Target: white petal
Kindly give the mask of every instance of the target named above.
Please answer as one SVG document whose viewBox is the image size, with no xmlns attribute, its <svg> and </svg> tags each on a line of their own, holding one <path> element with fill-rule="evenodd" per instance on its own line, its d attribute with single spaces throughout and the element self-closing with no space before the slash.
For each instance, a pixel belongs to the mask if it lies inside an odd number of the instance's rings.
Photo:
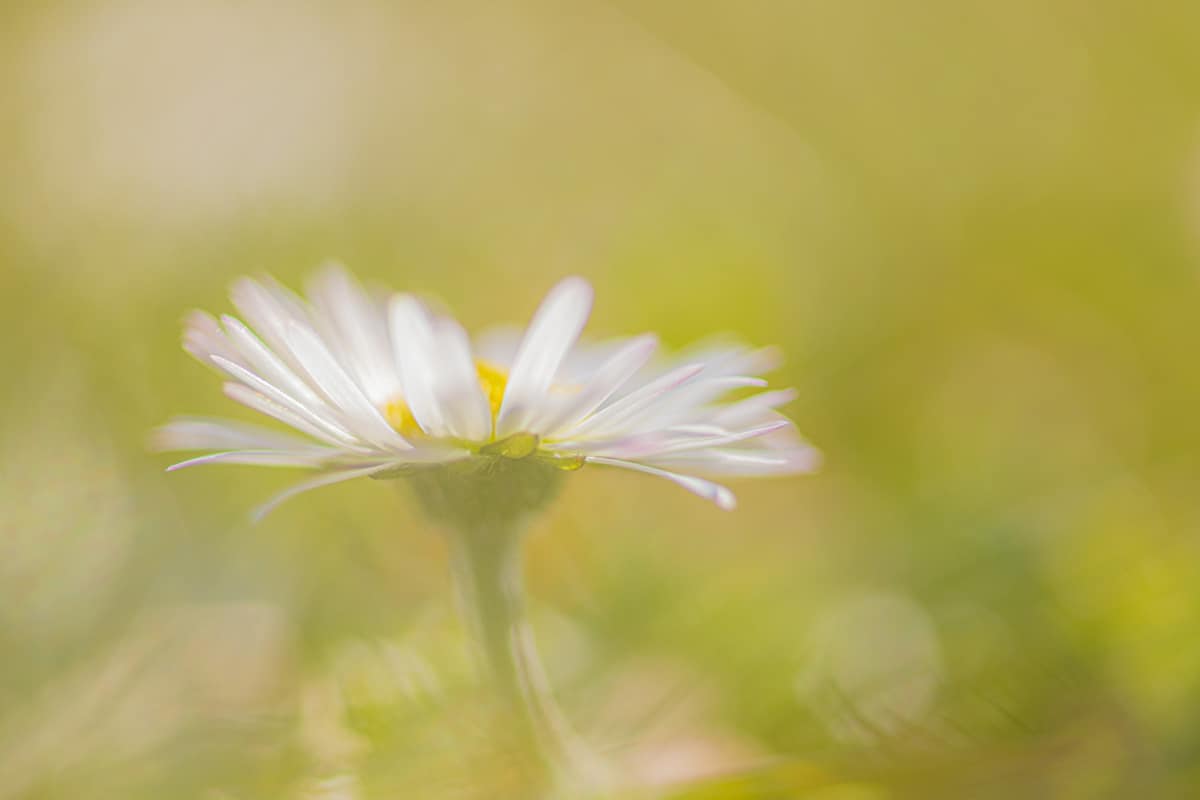
<svg viewBox="0 0 1200 800">
<path fill-rule="evenodd" d="M 694 441 L 705 441 L 730 434 L 725 429 L 709 425 L 681 425 L 663 429 L 657 429 L 617 436 L 600 436 L 569 440 L 552 441 L 544 444 L 546 449 L 558 452 L 604 455 L 620 457 L 639 457 L 646 454 L 659 451 L 672 444 Z"/>
<path fill-rule="evenodd" d="M 263 395 L 242 383 L 228 382 L 222 386 L 224 394 L 230 399 L 258 412 L 275 419 L 319 441 L 340 449 L 358 453 L 371 452 L 375 449 L 362 443 L 350 434 L 342 432 L 331 433 L 329 429 L 317 425 L 286 407 Z"/>
<path fill-rule="evenodd" d="M 782 352 L 775 346 L 752 349 L 736 342 L 714 343 L 702 343 L 686 348 L 679 354 L 679 358 L 689 361 L 701 361 L 709 365 L 706 374 L 713 376 L 745 374 L 757 375 L 771 372 L 779 367 L 783 360 Z"/>
<path fill-rule="evenodd" d="M 206 312 L 194 311 L 187 315 L 184 324 L 183 347 L 191 356 L 212 367 L 212 356 L 218 355 L 235 362 L 241 363 L 241 358 L 233 345 L 228 341 L 216 319 Z"/>
<path fill-rule="evenodd" d="M 538 425 L 536 432 L 548 436 L 558 430 L 575 424 L 594 411 L 610 397 L 649 361 L 658 346 L 658 338 L 652 335 L 643 335 L 627 343 L 600 365 L 578 393 L 568 398 L 555 413 L 546 416 Z"/>
<path fill-rule="evenodd" d="M 268 286 L 249 278 L 241 278 L 233 283 L 229 294 L 235 306 L 246 321 L 285 362 L 302 374 L 297 361 L 291 351 L 286 333 L 288 321 L 294 321 L 307 325 L 311 324 L 309 313 L 300 300 L 281 286 L 272 282 Z"/>
<path fill-rule="evenodd" d="M 784 363 L 784 355 L 782 350 L 774 345 L 746 351 L 734 359 L 729 366 L 730 373 L 760 374 L 773 372 Z"/>
<path fill-rule="evenodd" d="M 741 431 L 737 431 L 706 437 L 690 437 L 674 442 L 666 444 L 658 453 L 670 453 L 705 447 L 718 447 L 738 442 L 762 437 L 784 428 L 792 427 L 791 420 L 781 419 Z"/>
<path fill-rule="evenodd" d="M 176 418 L 153 432 L 150 446 L 159 451 L 244 449 L 297 449 L 314 446 L 311 441 L 270 429 L 229 420 L 196 418 Z"/>
<path fill-rule="evenodd" d="M 357 435 L 381 446 L 407 450 L 411 446 L 390 426 L 381 413 L 366 397 L 358 386 L 346 373 L 316 334 L 307 326 L 294 322 L 289 322 L 286 333 L 289 346 L 307 374 L 336 407 L 344 413 L 346 422 Z"/>
<path fill-rule="evenodd" d="M 165 470 L 171 472 L 193 466 L 220 463 L 249 465 L 311 468 L 319 466 L 329 460 L 337 451 L 326 449 L 315 450 L 311 448 L 307 451 L 271 450 L 240 450 L 215 453 L 197 457 L 173 464 Z"/>
<path fill-rule="evenodd" d="M 571 435 L 575 437 L 589 437 L 600 436 L 615 429 L 655 402 L 660 396 L 684 385 L 703 370 L 703 365 L 692 364 L 680 367 L 605 406 L 571 430 Z"/>
<path fill-rule="evenodd" d="M 485 441 L 491 433 L 491 410 L 480 385 L 467 334 L 457 322 L 447 317 L 436 318 L 416 299 L 408 295 L 396 295 L 389 304 L 391 327 L 404 397 L 415 419 L 425 432 L 436 437 L 450 436 L 471 441 Z"/>
<path fill-rule="evenodd" d="M 561 363 L 579 337 L 591 311 L 593 292 L 591 287 L 583 278 L 571 277 L 562 281 L 551 290 L 535 314 L 525 334 L 508 378 L 507 386 L 498 418 L 496 436 L 502 438 L 526 430 L 535 420 Z"/>
<path fill-rule="evenodd" d="M 725 391 L 736 388 L 762 388 L 768 385 L 767 380 L 756 376 L 738 375 L 730 375 L 702 379 L 704 380 L 695 382 L 697 387 L 701 386 L 716 391 Z"/>
<path fill-rule="evenodd" d="M 664 478 L 699 496 L 712 501 L 720 508 L 727 511 L 736 508 L 736 499 L 731 490 L 724 486 L 698 477 L 683 475 L 640 463 L 598 456 L 587 457 L 588 462 L 627 469 Z"/>
<path fill-rule="evenodd" d="M 777 450 L 799 450 L 808 449 L 813 446 L 800 435 L 793 423 L 793 425 L 763 437 L 756 442 L 756 446 L 766 449 Z M 766 419 L 789 419 L 783 415 L 773 410 L 764 415 Z"/>
<path fill-rule="evenodd" d="M 681 434 L 696 437 L 724 436 L 732 432 L 728 429 L 715 424 L 701 423 L 695 423 L 693 424 L 685 424 L 675 425 L 665 429 L 666 433 Z"/>
<path fill-rule="evenodd" d="M 381 407 L 400 393 L 400 383 L 393 356 L 384 306 L 369 296 L 353 277 L 341 265 L 329 265 L 322 269 L 310 283 L 310 297 L 339 353 L 371 402 Z"/>
<path fill-rule="evenodd" d="M 361 477 L 365 477 L 392 467 L 392 464 L 378 464 L 367 467 L 333 472 L 324 474 L 316 478 L 299 483 L 276 495 L 268 501 L 257 508 L 252 514 L 252 520 L 257 523 L 272 511 L 284 502 L 298 495 L 311 490 Z"/>
<path fill-rule="evenodd" d="M 441 318 L 435 324 L 435 342 L 437 346 L 439 371 L 436 391 L 444 421 L 451 435 L 470 441 L 485 441 L 492 432 L 491 412 L 488 400 L 483 392 L 472 356 L 468 336 L 460 324 L 453 319 Z"/>
<path fill-rule="evenodd" d="M 437 370 L 433 324 L 430 314 L 419 301 L 410 295 L 400 293 L 389 301 L 389 319 L 393 345 L 404 399 L 418 424 L 429 436 L 440 437 L 447 435 L 447 428 L 436 394 Z"/>
<path fill-rule="evenodd" d="M 712 377 L 708 365 L 697 379 L 674 391 L 649 407 L 630 426 L 637 431 L 646 431 L 702 421 L 707 422 L 715 410 L 711 405 L 734 388 L 761 388 L 767 385 L 764 379 L 746 376 L 724 376 Z"/>
<path fill-rule="evenodd" d="M 714 401 L 730 391 L 740 388 L 765 388 L 768 384 L 765 379 L 752 376 L 736 375 L 712 376 L 709 365 L 705 365 L 702 375 L 687 386 L 672 395 L 672 403 L 675 409 L 687 408 L 692 409 Z"/>
<path fill-rule="evenodd" d="M 716 411 L 712 417 L 714 423 L 729 428 L 736 428 L 761 422 L 771 410 L 794 400 L 798 393 L 793 389 L 783 389 L 759 393 L 728 405 Z"/>
<path fill-rule="evenodd" d="M 654 465 L 675 469 L 695 470 L 707 475 L 746 476 L 778 476 L 813 472 L 820 467 L 821 457 L 819 451 L 811 447 L 800 447 L 785 450 L 749 449 L 706 449 L 687 451 L 649 459 Z"/>
<path fill-rule="evenodd" d="M 735 432 L 721 431 L 715 434 L 706 426 L 684 426 L 636 434 L 620 439 L 567 442 L 552 446 L 548 449 L 571 451 L 586 454 L 594 454 L 629 459 L 649 459 L 672 453 L 694 449 L 716 447 L 763 436 L 792 425 L 790 421 L 783 419 L 747 430 Z"/>
<path fill-rule="evenodd" d="M 293 415 L 305 421 L 307 426 L 324 432 L 320 438 L 332 437 L 336 440 L 352 444 L 358 440 L 356 436 L 339 422 L 335 421 L 323 408 L 307 405 L 293 398 L 252 372 L 218 356 L 214 356 L 213 360 L 215 364 L 257 394 L 284 408 Z M 239 394 L 230 394 L 231 386 L 227 385 L 225 393 L 240 402 L 244 402 Z M 301 430 L 311 435 L 310 430 L 297 426 L 293 426 Z M 269 414 L 278 418 L 276 414 Z"/>
<path fill-rule="evenodd" d="M 579 385 L 587 382 L 603 364 L 629 343 L 630 339 L 611 339 L 599 341 L 590 341 L 581 336 L 562 362 L 555 376 L 555 384 L 566 384 Z"/>
<path fill-rule="evenodd" d="M 274 353 L 265 346 L 258 337 L 236 318 L 226 315 L 221 318 L 228 337 L 242 357 L 241 362 L 249 365 L 262 377 L 297 400 L 310 405 L 323 403 L 308 385 Z"/>
</svg>

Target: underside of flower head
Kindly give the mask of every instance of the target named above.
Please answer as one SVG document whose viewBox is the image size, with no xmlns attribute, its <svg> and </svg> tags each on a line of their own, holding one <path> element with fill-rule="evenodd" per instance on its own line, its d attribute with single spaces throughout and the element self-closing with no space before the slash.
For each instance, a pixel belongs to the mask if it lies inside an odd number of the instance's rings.
<svg viewBox="0 0 1200 800">
<path fill-rule="evenodd" d="M 589 464 L 619 467 L 664 478 L 729 510 L 736 504 L 732 493 L 709 477 L 780 475 L 812 470 L 818 456 L 775 409 L 793 398 L 791 390 L 760 391 L 729 400 L 730 392 L 767 387 L 759 375 L 775 366 L 776 352 L 725 345 L 697 348 L 674 359 L 656 359 L 658 339 L 650 334 L 609 342 L 580 341 L 594 298 L 590 284 L 578 277 L 564 279 L 550 291 L 522 335 L 497 330 L 472 341 L 459 322 L 406 293 L 389 296 L 369 294 L 344 269 L 331 265 L 314 276 L 305 300 L 268 278 L 237 280 L 230 293 L 241 318 L 193 312 L 185 322 L 184 349 L 223 375 L 226 396 L 293 429 L 291 433 L 225 420 L 180 417 L 156 431 L 155 443 L 160 449 L 208 451 L 168 469 L 207 463 L 229 463 L 308 468 L 320 474 L 283 492 L 259 510 L 260 515 L 300 492 L 357 477 L 392 477 L 475 463 L 484 469 L 497 458 L 570 470 Z"/>
</svg>

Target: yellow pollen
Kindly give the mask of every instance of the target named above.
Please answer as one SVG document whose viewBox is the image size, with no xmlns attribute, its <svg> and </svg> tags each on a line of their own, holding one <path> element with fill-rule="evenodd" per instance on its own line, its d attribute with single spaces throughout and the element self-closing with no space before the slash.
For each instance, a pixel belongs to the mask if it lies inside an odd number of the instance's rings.
<svg viewBox="0 0 1200 800">
<path fill-rule="evenodd" d="M 475 365 L 479 383 L 488 401 L 492 416 L 493 426 L 498 415 L 504 395 L 507 383 L 507 374 L 502 370 L 483 360 L 476 360 Z"/>
<path fill-rule="evenodd" d="M 488 401 L 493 427 L 501 406 L 507 383 L 507 375 L 504 371 L 485 361 L 477 360 L 475 366 L 480 387 Z M 423 433 L 406 401 L 400 395 L 387 402 L 383 409 L 383 413 L 388 423 L 398 432 L 407 437 L 419 436 Z"/>
<path fill-rule="evenodd" d="M 421 430 L 408 405 L 402 397 L 398 396 L 387 402 L 383 410 L 384 416 L 388 423 L 398 432 L 405 436 L 421 435 Z"/>
</svg>

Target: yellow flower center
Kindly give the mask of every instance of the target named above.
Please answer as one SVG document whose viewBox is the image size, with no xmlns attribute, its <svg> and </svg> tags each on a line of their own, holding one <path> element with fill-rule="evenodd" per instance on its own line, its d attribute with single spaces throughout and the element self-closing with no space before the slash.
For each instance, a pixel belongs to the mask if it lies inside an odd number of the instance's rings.
<svg viewBox="0 0 1200 800">
<path fill-rule="evenodd" d="M 507 383 L 507 373 L 488 362 L 477 360 L 475 366 L 479 384 L 489 404 L 493 429 L 502 403 Z M 407 437 L 420 437 L 424 434 L 403 397 L 398 396 L 387 402 L 383 410 L 384 416 L 390 425 L 398 432 Z"/>
<path fill-rule="evenodd" d="M 503 371 L 485 361 L 477 360 L 475 366 L 480 385 L 488 401 L 493 423 L 493 428 L 501 406 L 507 383 L 507 374 Z"/>
</svg>

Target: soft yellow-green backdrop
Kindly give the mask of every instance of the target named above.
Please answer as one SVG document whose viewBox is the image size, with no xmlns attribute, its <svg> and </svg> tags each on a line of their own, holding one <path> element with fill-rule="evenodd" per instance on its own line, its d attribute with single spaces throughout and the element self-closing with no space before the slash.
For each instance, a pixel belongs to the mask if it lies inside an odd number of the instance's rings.
<svg viewBox="0 0 1200 800">
<path fill-rule="evenodd" d="M 776 379 L 801 391 L 787 411 L 827 457 L 821 475 L 737 486 L 742 509 L 726 515 L 664 482 L 585 468 L 536 530 L 526 551 L 535 625 L 563 706 L 581 732 L 630 782 L 698 798 L 1185 798 L 1200 792 L 1200 16 L 1196 3 L 1051 0 L 996 2 L 317 2 L 126 0 L 115 2 L 7 2 L 0 11 L 0 447 L 0 799 L 503 798 L 516 795 L 495 735 L 479 715 L 449 597 L 443 550 L 403 495 L 370 480 L 305 495 L 254 528 L 245 512 L 288 478 L 280 472 L 237 466 L 163 475 L 166 458 L 145 451 L 146 432 L 175 413 L 227 414 L 217 381 L 178 349 L 178 321 L 191 307 L 228 311 L 225 288 L 236 275 L 266 270 L 292 286 L 330 257 L 371 280 L 440 297 L 471 326 L 523 321 L 557 277 L 579 272 L 597 285 L 594 335 L 656 330 L 674 346 L 719 330 L 782 346 L 790 358 Z"/>
</svg>

